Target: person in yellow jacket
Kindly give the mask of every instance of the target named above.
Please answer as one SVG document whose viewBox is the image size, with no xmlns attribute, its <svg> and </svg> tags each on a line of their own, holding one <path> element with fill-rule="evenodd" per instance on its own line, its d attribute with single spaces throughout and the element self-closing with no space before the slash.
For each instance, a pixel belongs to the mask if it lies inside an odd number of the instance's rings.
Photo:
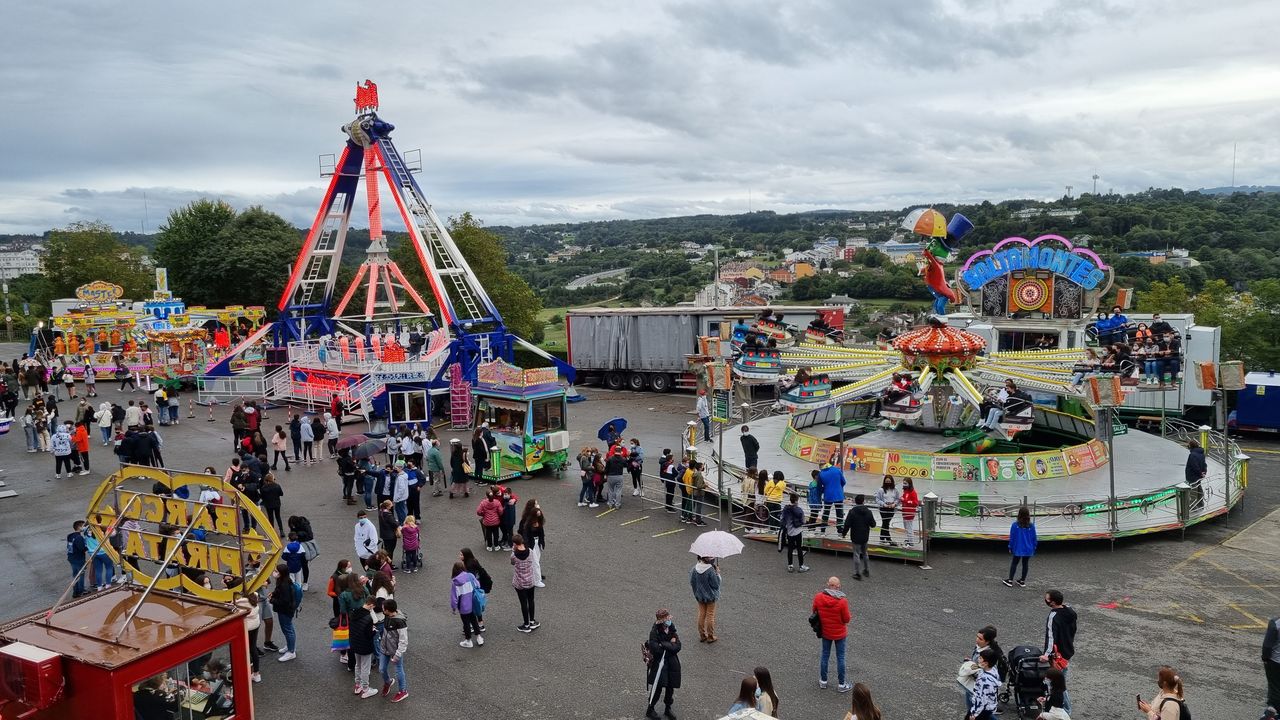
<svg viewBox="0 0 1280 720">
<path fill-rule="evenodd" d="M 776 530 L 779 526 L 780 521 L 782 500 L 786 492 L 786 483 L 784 475 L 781 471 L 775 471 L 770 480 L 766 481 L 764 488 L 765 505 L 769 515 L 769 525 Z"/>
</svg>

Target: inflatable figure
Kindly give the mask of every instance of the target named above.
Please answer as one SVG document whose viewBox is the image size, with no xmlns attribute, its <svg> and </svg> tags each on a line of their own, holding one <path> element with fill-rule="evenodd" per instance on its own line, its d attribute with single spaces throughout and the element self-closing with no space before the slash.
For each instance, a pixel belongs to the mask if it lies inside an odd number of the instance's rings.
<svg viewBox="0 0 1280 720">
<path fill-rule="evenodd" d="M 974 224 L 963 215 L 958 213 L 952 216 L 950 222 L 944 222 L 942 214 L 930 207 L 910 212 L 901 224 L 904 228 L 929 238 L 924 251 L 921 272 L 928 288 L 934 299 L 933 311 L 937 316 L 945 315 L 947 302 L 956 303 L 960 298 L 947 280 L 943 264 L 951 255 L 962 239 L 974 229 Z"/>
</svg>

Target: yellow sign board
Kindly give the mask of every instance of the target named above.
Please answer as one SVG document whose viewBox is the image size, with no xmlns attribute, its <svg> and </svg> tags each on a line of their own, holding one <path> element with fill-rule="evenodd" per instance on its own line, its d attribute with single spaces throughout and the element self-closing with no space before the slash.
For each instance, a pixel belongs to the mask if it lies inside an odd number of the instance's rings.
<svg viewBox="0 0 1280 720">
<path fill-rule="evenodd" d="M 128 464 L 104 480 L 89 503 L 88 526 L 104 551 L 139 583 L 148 584 L 159 574 L 155 587 L 166 590 L 181 590 L 209 600 L 231 603 L 233 591 L 254 592 L 268 582 L 283 551 L 281 540 L 260 508 L 220 477 Z M 205 487 L 215 489 L 223 499 L 221 503 L 202 503 L 197 500 Z M 221 579 L 227 575 L 243 579 L 243 585 L 228 590 Z M 112 532 L 120 534 L 122 551 L 117 552 L 107 540 Z M 153 492 L 159 483 L 172 495 Z M 177 495 L 184 487 L 187 499 Z"/>
<path fill-rule="evenodd" d="M 78 299 L 88 302 L 102 303 L 113 302 L 123 297 L 123 288 L 118 285 L 99 280 L 78 287 L 75 292 Z"/>
</svg>

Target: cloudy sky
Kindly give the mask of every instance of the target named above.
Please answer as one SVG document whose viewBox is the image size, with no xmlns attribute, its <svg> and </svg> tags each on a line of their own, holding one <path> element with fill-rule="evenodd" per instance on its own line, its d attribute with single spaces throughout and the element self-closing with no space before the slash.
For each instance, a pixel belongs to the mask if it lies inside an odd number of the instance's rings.
<svg viewBox="0 0 1280 720">
<path fill-rule="evenodd" d="M 422 148 L 424 189 L 443 216 L 470 210 L 491 225 L 771 209 L 783 212 L 830 207 L 876 209 L 931 202 L 1060 196 L 1067 184 L 1086 192 L 1096 171 L 1100 190 L 1133 191 L 1152 186 L 1194 188 L 1231 184 L 1232 143 L 1238 143 L 1237 184 L 1280 184 L 1280 52 L 1274 38 L 1280 7 L 1275 0 L 1142 2 L 921 0 L 694 0 L 679 2 L 523 2 L 309 3 L 45 0 L 11 4 L 5 11 L 6 38 L 0 46 L 0 232 L 37 232 L 78 220 L 101 219 L 120 229 L 155 230 L 169 210 L 202 196 L 221 196 L 239 207 L 259 203 L 303 226 L 311 221 L 322 195 L 316 156 L 341 150 L 355 82 L 372 77 L 380 86 L 383 117 L 399 127 L 393 137 L 402 150 Z"/>
</svg>

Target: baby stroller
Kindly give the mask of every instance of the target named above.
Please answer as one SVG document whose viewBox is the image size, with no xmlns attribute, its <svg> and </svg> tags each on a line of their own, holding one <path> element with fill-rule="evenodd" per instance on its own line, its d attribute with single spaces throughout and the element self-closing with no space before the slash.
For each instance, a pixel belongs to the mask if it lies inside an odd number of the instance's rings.
<svg viewBox="0 0 1280 720">
<path fill-rule="evenodd" d="M 1036 718 L 1040 709 L 1037 699 L 1045 693 L 1044 678 L 1050 663 L 1039 661 L 1043 651 L 1038 647 L 1021 644 L 1007 653 L 1008 669 L 1005 687 L 1000 691 L 998 699 L 1002 705 L 1014 704 L 1019 718 Z"/>
</svg>

